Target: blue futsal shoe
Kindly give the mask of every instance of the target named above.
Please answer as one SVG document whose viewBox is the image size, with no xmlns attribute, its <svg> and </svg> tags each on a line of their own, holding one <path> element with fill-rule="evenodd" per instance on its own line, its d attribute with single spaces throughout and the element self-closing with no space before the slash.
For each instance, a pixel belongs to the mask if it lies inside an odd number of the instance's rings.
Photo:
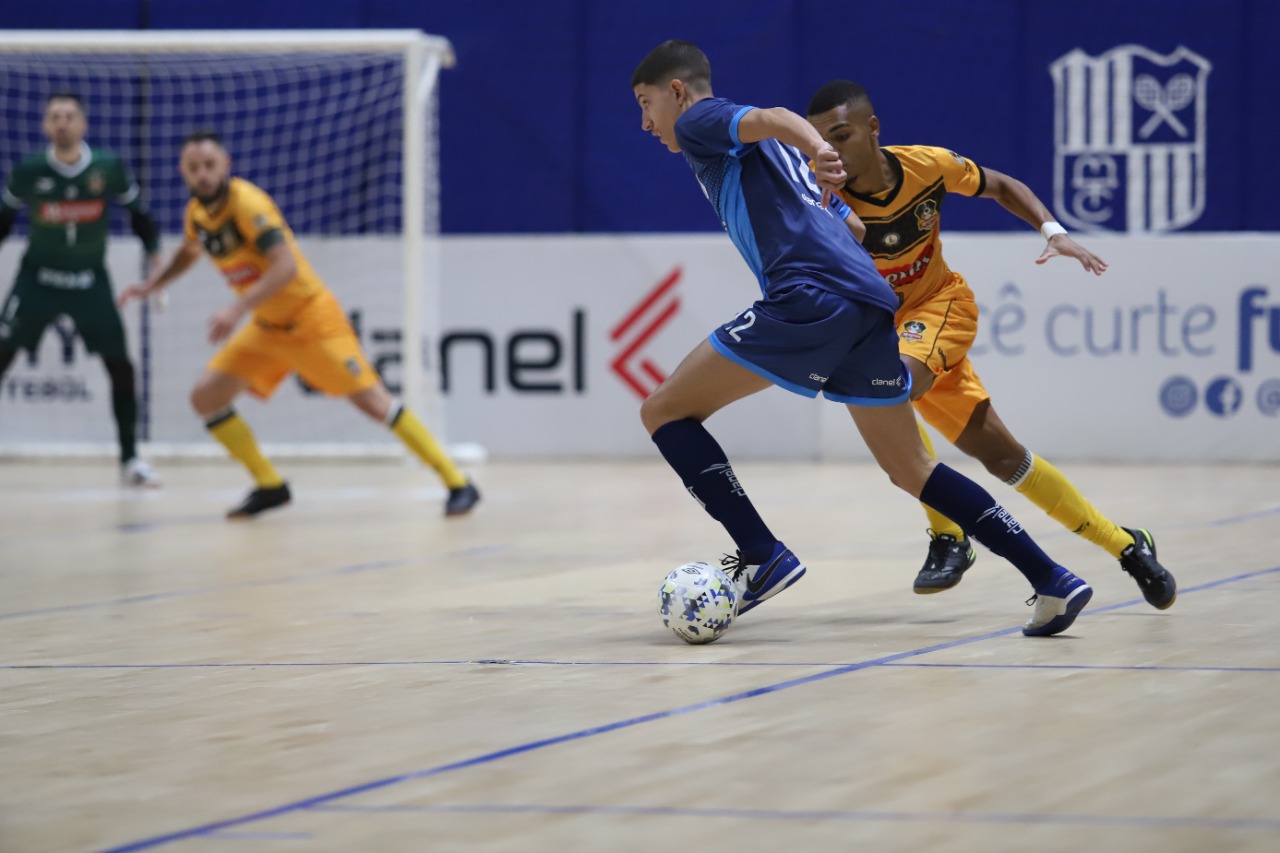
<svg viewBox="0 0 1280 853">
<path fill-rule="evenodd" d="M 1086 582 L 1063 567 L 1055 567 L 1050 583 L 1036 590 L 1034 596 L 1026 603 L 1035 605 L 1033 614 L 1021 631 L 1027 636 L 1051 636 L 1065 631 L 1073 622 L 1092 597 L 1093 590 Z"/>
<path fill-rule="evenodd" d="M 732 556 L 726 555 L 721 561 L 725 571 L 734 580 L 738 593 L 738 615 L 744 613 L 798 581 L 807 569 L 783 543 L 777 542 L 768 559 L 759 565 L 744 563 L 741 551 Z"/>
</svg>

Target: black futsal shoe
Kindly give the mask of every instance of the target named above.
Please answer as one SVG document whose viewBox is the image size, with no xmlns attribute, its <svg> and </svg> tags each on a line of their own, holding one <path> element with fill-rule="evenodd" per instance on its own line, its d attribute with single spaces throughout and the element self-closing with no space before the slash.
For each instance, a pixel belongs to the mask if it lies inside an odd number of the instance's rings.
<svg viewBox="0 0 1280 853">
<path fill-rule="evenodd" d="M 1164 610 L 1172 606 L 1176 598 L 1177 592 L 1175 579 L 1157 560 L 1154 538 L 1146 529 L 1122 528 L 1134 538 L 1134 544 L 1124 550 L 1119 559 L 1122 569 L 1131 575 L 1138 584 L 1146 601 L 1157 609 Z"/>
<path fill-rule="evenodd" d="M 926 560 L 914 582 L 913 591 L 918 594 L 932 594 L 952 588 L 959 583 L 965 571 L 973 565 L 976 560 L 976 553 L 969 538 L 959 542 L 954 536 L 946 534 L 936 534 L 930 529 L 931 540 Z"/>
<path fill-rule="evenodd" d="M 445 517 L 461 516 L 469 513 L 480 500 L 480 493 L 474 484 L 469 480 L 463 486 L 451 489 L 450 488 L 444 510 Z"/>
<path fill-rule="evenodd" d="M 227 512 L 227 519 L 247 519 L 252 518 L 267 510 L 283 506 L 291 502 L 291 494 L 287 483 L 282 483 L 278 486 L 254 488 L 241 503 Z"/>
</svg>

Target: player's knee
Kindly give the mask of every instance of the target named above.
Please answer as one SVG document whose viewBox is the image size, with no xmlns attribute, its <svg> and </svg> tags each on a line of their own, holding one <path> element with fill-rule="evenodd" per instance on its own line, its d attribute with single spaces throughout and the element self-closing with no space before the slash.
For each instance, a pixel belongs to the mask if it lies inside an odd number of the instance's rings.
<svg viewBox="0 0 1280 853">
<path fill-rule="evenodd" d="M 1019 445 L 1006 446 L 1002 444 L 997 446 L 982 448 L 976 457 L 988 472 L 1001 480 L 1005 480 L 1014 475 L 1025 457 L 1025 450 Z"/>
<path fill-rule="evenodd" d="M 210 383 L 201 378 L 194 386 L 190 394 L 190 403 L 194 411 L 203 418 L 214 413 L 225 407 L 226 403 L 218 399 L 218 395 Z"/>
<path fill-rule="evenodd" d="M 656 392 L 645 399 L 640 408 L 640 418 L 647 431 L 651 434 L 668 422 L 680 419 L 672 414 L 663 403 L 663 397 L 660 393 Z"/>
</svg>

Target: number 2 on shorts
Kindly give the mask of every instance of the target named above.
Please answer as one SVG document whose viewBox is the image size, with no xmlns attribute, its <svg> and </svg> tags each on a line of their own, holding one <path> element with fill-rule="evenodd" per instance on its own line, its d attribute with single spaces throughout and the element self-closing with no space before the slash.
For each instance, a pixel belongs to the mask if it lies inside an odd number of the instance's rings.
<svg viewBox="0 0 1280 853">
<path fill-rule="evenodd" d="M 741 338 L 737 332 L 750 328 L 755 323 L 756 317 L 753 311 L 749 310 L 740 315 L 745 322 L 738 325 L 729 327 L 727 330 L 730 336 L 737 342 L 741 342 Z"/>
</svg>

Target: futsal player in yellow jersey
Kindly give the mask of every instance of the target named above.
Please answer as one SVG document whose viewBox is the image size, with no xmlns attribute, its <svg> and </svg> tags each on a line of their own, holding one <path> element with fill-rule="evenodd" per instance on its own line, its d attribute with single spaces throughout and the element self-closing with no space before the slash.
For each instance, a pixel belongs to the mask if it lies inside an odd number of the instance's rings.
<svg viewBox="0 0 1280 853">
<path fill-rule="evenodd" d="M 807 109 L 809 121 L 839 154 L 849 178 L 839 195 L 866 228 L 852 229 L 898 297 L 897 324 L 900 353 L 912 376 L 912 399 L 918 414 L 951 442 L 1073 532 L 1107 550 L 1138 583 L 1148 603 L 1163 610 L 1177 598 L 1174 577 L 1157 561 L 1154 539 L 1147 530 L 1120 527 L 1098 511 L 1055 467 L 1020 444 L 999 418 L 967 354 L 977 332 L 978 310 L 974 295 L 963 277 L 949 268 L 942 256 L 939 234 L 941 204 L 948 193 L 992 199 L 1039 230 L 1048 242 L 1036 264 L 1057 256 L 1076 258 L 1086 270 L 1101 276 L 1108 265 L 1072 239 L 1025 184 L 943 148 L 920 146 L 879 146 L 879 122 L 866 91 L 856 83 L 840 80 L 828 83 L 815 93 Z M 916 593 L 931 593 L 954 587 L 977 556 L 959 526 L 926 505 L 932 539 L 928 556 L 913 585 Z M 918 424 L 926 448 L 934 454 L 927 432 Z"/>
<path fill-rule="evenodd" d="M 446 516 L 466 514 L 479 500 L 479 491 L 443 451 L 419 419 L 390 394 L 367 361 L 338 301 L 314 272 L 270 196 L 251 182 L 230 176 L 230 158 L 219 136 L 199 131 L 184 139 L 179 167 L 192 195 L 185 214 L 185 241 L 166 266 L 158 267 L 145 283 L 124 289 L 120 303 L 157 292 L 187 271 L 206 250 L 237 296 L 233 302 L 209 317 L 209 343 L 225 343 L 210 362 L 191 393 L 193 407 L 215 439 L 249 470 L 257 484 L 243 502 L 229 511 L 229 518 L 247 518 L 290 502 L 289 487 L 259 448 L 251 431 L 231 405 L 244 390 L 264 399 L 293 371 L 318 391 L 347 398 L 362 412 L 387 425 L 410 450 L 438 473 L 448 490 Z M 246 315 L 249 321 L 234 331 Z"/>
</svg>

